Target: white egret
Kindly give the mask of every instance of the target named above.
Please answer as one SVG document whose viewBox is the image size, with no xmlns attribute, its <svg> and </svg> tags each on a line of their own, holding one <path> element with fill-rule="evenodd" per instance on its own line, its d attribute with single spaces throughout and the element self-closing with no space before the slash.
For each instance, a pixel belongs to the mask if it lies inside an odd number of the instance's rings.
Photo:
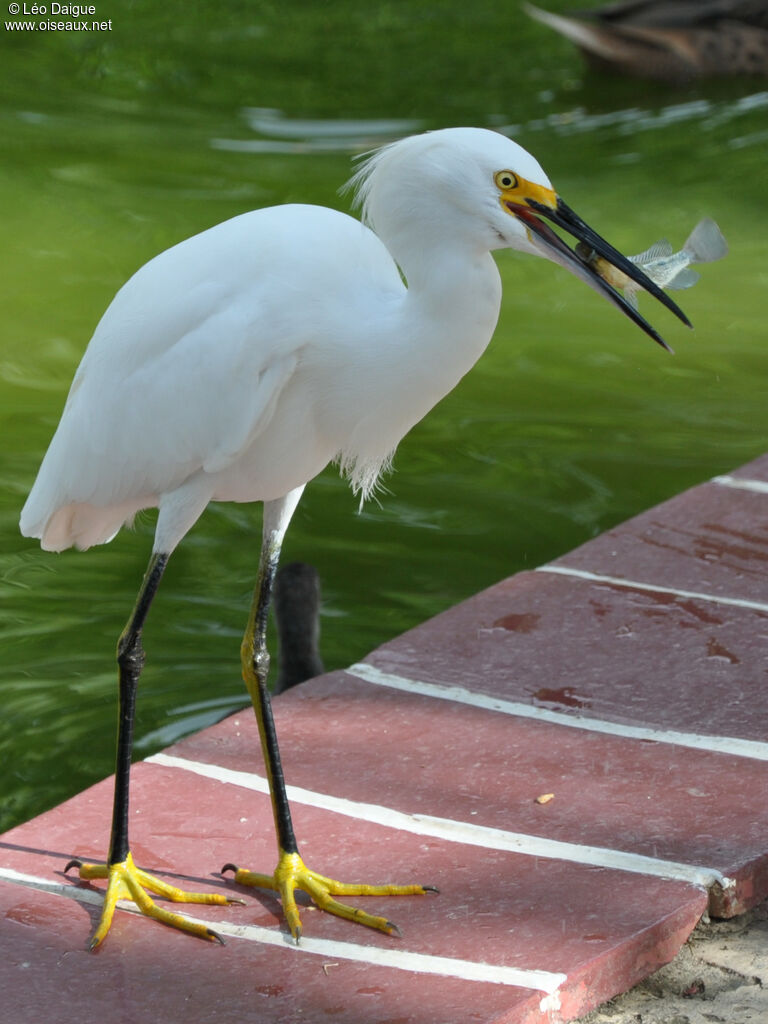
<svg viewBox="0 0 768 1024">
<path fill-rule="evenodd" d="M 107 878 L 106 897 L 91 949 L 107 935 L 117 898 L 132 898 L 144 913 L 208 938 L 219 938 L 212 930 L 155 906 L 146 889 L 180 901 L 226 903 L 223 894 L 182 893 L 136 868 L 131 857 L 128 833 L 129 780 L 136 690 L 144 658 L 141 631 L 170 555 L 210 501 L 264 502 L 263 540 L 253 603 L 241 650 L 242 672 L 255 709 L 270 788 L 278 845 L 278 866 L 270 876 L 237 869 L 236 880 L 278 891 L 289 928 L 298 941 L 301 928 L 293 890 L 302 888 L 323 909 L 390 933 L 396 929 L 389 921 L 337 902 L 335 895 L 423 894 L 425 886 L 344 885 L 305 867 L 294 836 L 267 687 L 269 660 L 265 637 L 271 589 L 283 537 L 306 483 L 335 459 L 362 497 L 370 494 L 399 441 L 469 370 L 489 343 L 499 312 L 502 285 L 490 251 L 509 248 L 549 258 L 597 289 L 662 345 L 656 331 L 541 219 L 553 221 L 662 301 L 687 323 L 675 304 L 636 267 L 581 221 L 559 198 L 538 162 L 520 146 L 493 131 L 461 127 L 403 139 L 375 153 L 353 178 L 365 224 L 337 211 L 308 205 L 289 205 L 248 212 L 180 243 L 147 263 L 121 288 L 99 323 L 72 383 L 62 417 L 22 513 L 21 531 L 52 551 L 105 543 L 142 508 L 159 508 L 152 556 L 133 611 L 118 641 L 119 723 L 112 830 L 107 864 L 74 863 L 83 879 Z"/>
</svg>

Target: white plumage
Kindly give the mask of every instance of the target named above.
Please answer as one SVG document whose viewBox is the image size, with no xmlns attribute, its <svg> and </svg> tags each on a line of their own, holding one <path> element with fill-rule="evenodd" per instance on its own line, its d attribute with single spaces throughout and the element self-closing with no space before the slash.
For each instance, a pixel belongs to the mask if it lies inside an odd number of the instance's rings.
<svg viewBox="0 0 768 1024">
<path fill-rule="evenodd" d="M 290 204 L 244 214 L 180 243 L 147 263 L 120 289 L 98 325 L 74 379 L 62 419 L 22 514 L 21 531 L 51 550 L 105 543 L 140 509 L 160 505 L 156 550 L 171 551 L 210 500 L 273 500 L 304 484 L 337 458 L 357 489 L 368 495 L 400 439 L 471 367 L 490 340 L 498 315 L 501 284 L 488 250 L 506 245 L 534 251 L 518 221 L 500 208 L 492 172 L 509 164 L 544 186 L 550 184 L 534 159 L 510 140 L 486 130 L 464 129 L 413 137 L 377 153 L 354 178 L 370 229 L 339 211 Z"/>
</svg>

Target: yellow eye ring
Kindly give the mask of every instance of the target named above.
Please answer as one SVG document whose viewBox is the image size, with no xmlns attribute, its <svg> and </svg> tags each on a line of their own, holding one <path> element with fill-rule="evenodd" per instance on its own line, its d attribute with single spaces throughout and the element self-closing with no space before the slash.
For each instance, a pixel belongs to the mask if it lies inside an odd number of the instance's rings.
<svg viewBox="0 0 768 1024">
<path fill-rule="evenodd" d="M 498 188 L 503 191 L 508 191 L 519 187 L 519 180 L 516 174 L 509 170 L 498 171 L 494 176 L 494 181 Z"/>
</svg>

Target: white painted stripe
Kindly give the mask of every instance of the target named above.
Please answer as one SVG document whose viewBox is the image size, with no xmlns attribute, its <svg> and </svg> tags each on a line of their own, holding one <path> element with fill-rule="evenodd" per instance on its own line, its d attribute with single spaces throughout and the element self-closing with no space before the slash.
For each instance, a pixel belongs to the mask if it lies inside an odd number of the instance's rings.
<svg viewBox="0 0 768 1024">
<path fill-rule="evenodd" d="M 663 593 L 686 598 L 705 601 L 724 605 L 768 612 L 768 603 L 670 587 L 611 576 L 597 574 L 584 570 L 558 565 L 547 564 L 537 567 L 535 571 L 568 576 L 587 580 L 591 582 L 606 584 L 634 590 L 639 590 L 654 593 Z"/>
<path fill-rule="evenodd" d="M 409 814 L 379 805 L 357 802 L 288 785 L 287 792 L 291 801 L 417 835 L 535 857 L 555 859 L 681 881 L 707 888 L 717 883 L 726 890 L 734 883 L 715 869 L 668 861 L 634 853 L 559 841 L 430 815 Z M 161 753 L 145 759 L 150 763 L 183 770 L 225 783 L 264 793 L 268 792 L 268 781 L 261 776 L 167 755 Z"/>
<path fill-rule="evenodd" d="M 75 886 L 71 882 L 63 883 L 44 878 L 23 873 L 10 868 L 0 867 L 0 879 L 31 888 L 75 899 L 80 902 L 92 905 L 100 905 L 103 901 L 103 893 L 95 889 Z M 123 907 L 123 900 L 118 904 Z"/>
<path fill-rule="evenodd" d="M 728 475 L 714 477 L 711 482 L 723 486 L 738 489 L 750 491 L 755 493 L 768 494 L 768 482 L 752 479 L 739 478 Z"/>
<path fill-rule="evenodd" d="M 297 953 L 320 955 L 327 960 L 342 959 L 419 973 L 446 976 L 464 980 L 501 984 L 533 989 L 552 995 L 567 979 L 567 974 L 538 970 L 528 970 L 505 966 L 412 952 L 401 949 L 390 949 L 353 943 L 302 936 L 299 944 L 280 930 L 253 925 L 238 925 L 226 920 L 221 921 L 205 920 L 185 915 L 188 920 L 205 924 L 224 936 L 274 946 L 279 946 Z M 103 898 L 103 892 L 71 884 L 64 884 L 0 867 L 0 878 L 12 883 L 63 896 L 91 905 L 101 905 Z M 139 914 L 139 910 L 132 902 L 120 900 L 117 905 L 122 909 Z"/>
<path fill-rule="evenodd" d="M 615 736 L 657 742 L 768 761 L 768 743 L 732 737 L 710 736 L 643 726 L 636 726 L 599 719 L 579 716 L 495 697 L 456 686 L 449 686 L 413 680 L 383 671 L 368 663 L 358 663 L 345 670 L 349 674 L 374 684 L 467 705 L 513 716 L 548 722 L 557 725 Z"/>
</svg>

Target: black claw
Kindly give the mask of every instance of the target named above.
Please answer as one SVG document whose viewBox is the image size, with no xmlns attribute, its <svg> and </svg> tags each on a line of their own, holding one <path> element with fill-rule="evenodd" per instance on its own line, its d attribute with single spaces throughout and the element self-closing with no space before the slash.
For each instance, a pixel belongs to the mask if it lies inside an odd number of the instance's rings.
<svg viewBox="0 0 768 1024">
<path fill-rule="evenodd" d="M 233 905 L 231 904 L 246 906 L 246 901 L 239 898 L 235 898 L 227 897 L 227 905 Z"/>
<path fill-rule="evenodd" d="M 422 885 L 422 888 L 426 894 L 428 892 L 439 894 L 440 890 L 436 886 L 428 885 Z"/>
<path fill-rule="evenodd" d="M 391 921 L 387 921 L 386 924 L 389 930 L 389 934 L 395 934 L 398 938 L 402 938 L 402 933 L 398 926 Z"/>
<path fill-rule="evenodd" d="M 208 928 L 207 933 L 211 938 L 219 942 L 222 946 L 226 945 L 225 941 L 219 933 L 212 929 Z"/>
<path fill-rule="evenodd" d="M 80 859 L 72 858 L 66 865 L 63 870 L 66 874 L 71 868 L 75 867 L 79 869 L 83 866 L 83 862 Z"/>
<path fill-rule="evenodd" d="M 239 869 L 237 866 L 231 863 L 226 863 L 221 869 L 219 873 L 223 875 L 226 871 L 232 871 L 235 875 Z"/>
</svg>

